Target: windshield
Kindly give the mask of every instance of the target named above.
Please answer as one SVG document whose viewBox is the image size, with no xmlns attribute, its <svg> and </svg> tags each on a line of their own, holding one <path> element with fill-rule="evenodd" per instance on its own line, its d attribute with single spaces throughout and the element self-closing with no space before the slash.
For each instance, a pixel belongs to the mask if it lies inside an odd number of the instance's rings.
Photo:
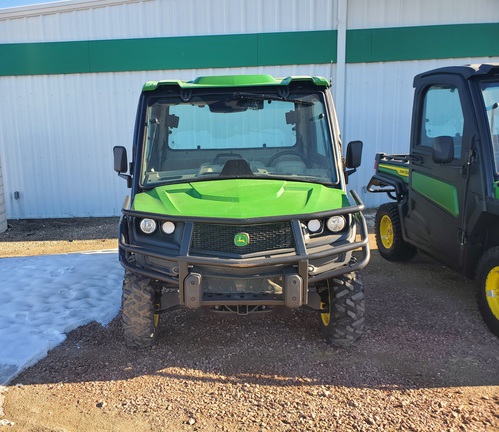
<svg viewBox="0 0 499 432">
<path fill-rule="evenodd" d="M 141 168 L 141 185 L 146 188 L 168 183 L 227 178 L 274 178 L 330 184 L 337 184 L 337 174 L 333 157 L 330 128 L 322 93 L 304 94 L 291 94 L 285 98 L 273 94 L 227 93 L 218 94 L 190 95 L 183 100 L 179 97 L 153 97 L 149 99 L 143 140 L 143 154 Z"/>
<path fill-rule="evenodd" d="M 490 130 L 495 163 L 495 171 L 498 176 L 499 174 L 499 107 L 499 82 L 495 81 L 496 82 L 483 82 L 481 86 L 487 114 Z"/>
</svg>

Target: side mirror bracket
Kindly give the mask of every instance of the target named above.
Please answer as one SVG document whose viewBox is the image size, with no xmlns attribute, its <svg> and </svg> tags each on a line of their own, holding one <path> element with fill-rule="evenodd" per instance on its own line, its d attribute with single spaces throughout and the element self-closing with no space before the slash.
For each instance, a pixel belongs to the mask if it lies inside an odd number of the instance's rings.
<svg viewBox="0 0 499 432">
<path fill-rule="evenodd" d="M 361 165 L 363 142 L 358 140 L 356 141 L 352 141 L 348 143 L 346 153 L 345 164 L 346 168 L 351 168 L 346 170 L 345 171 L 346 179 L 348 183 L 348 177 L 357 171 L 357 168 Z"/>
<path fill-rule="evenodd" d="M 127 153 L 126 148 L 122 146 L 116 146 L 113 148 L 114 162 L 114 169 L 118 174 L 119 177 L 124 178 L 127 182 L 127 187 L 130 188 L 132 187 L 132 176 L 128 174 L 125 174 L 128 170 Z"/>
</svg>

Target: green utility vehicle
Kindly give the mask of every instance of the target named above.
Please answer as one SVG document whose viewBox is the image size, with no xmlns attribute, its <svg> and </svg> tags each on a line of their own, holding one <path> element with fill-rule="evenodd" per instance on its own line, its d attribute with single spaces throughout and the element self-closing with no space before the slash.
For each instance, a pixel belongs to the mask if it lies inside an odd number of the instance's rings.
<svg viewBox="0 0 499 432">
<path fill-rule="evenodd" d="M 356 272 L 367 264 L 369 257 L 366 223 L 361 212 L 364 206 L 355 191 L 347 197 L 346 180 L 361 163 L 362 141 L 351 142 L 343 159 L 338 124 L 328 82 L 323 78 L 301 76 L 276 79 L 270 75 L 203 76 L 192 81 L 171 80 L 145 83 L 140 97 L 134 135 L 132 163 L 128 164 L 125 147 L 114 147 L 114 168 L 128 183 L 132 193 L 123 206 L 119 237 L 119 258 L 126 270 L 122 298 L 122 320 L 126 345 L 145 348 L 155 342 L 160 314 L 180 308 L 205 308 L 216 312 L 243 315 L 266 312 L 279 307 L 295 308 L 306 307 L 316 311 L 325 336 L 333 344 L 344 346 L 354 343 L 364 332 L 364 288 Z"/>
<path fill-rule="evenodd" d="M 499 112 L 499 63 L 441 68 L 417 75 L 414 80 L 415 93 L 413 109 L 410 154 L 402 155 L 376 154 L 376 171 L 368 186 L 369 192 L 386 192 L 395 202 L 380 205 L 376 215 L 376 239 L 380 254 L 389 261 L 408 260 L 419 250 L 431 256 L 451 268 L 478 281 L 477 296 L 479 309 L 487 325 L 494 334 L 499 336 Z"/>
</svg>

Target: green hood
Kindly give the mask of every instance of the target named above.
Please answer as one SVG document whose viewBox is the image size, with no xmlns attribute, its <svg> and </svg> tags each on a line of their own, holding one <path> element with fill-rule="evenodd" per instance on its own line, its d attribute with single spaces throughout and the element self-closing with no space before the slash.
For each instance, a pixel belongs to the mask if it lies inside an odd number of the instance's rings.
<svg viewBox="0 0 499 432">
<path fill-rule="evenodd" d="M 259 180 L 233 179 L 231 180 L 217 180 L 161 186 L 149 191 L 137 194 L 134 199 L 133 210 L 175 216 L 227 218 L 253 218 L 283 215 L 294 215 L 321 212 L 340 208 L 351 205 L 342 190 L 328 187 L 319 184 L 295 182 L 279 180 Z"/>
</svg>

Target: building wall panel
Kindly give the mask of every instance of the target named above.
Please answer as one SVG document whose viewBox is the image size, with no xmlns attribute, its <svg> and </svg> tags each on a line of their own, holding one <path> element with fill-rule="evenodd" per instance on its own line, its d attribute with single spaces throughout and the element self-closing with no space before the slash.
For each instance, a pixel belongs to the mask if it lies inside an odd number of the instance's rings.
<svg viewBox="0 0 499 432">
<path fill-rule="evenodd" d="M 63 6 L 19 8 L 23 13 L 15 13 L 0 9 L 0 43 L 53 42 L 59 41 L 92 40 L 181 36 L 279 32 L 286 31 L 330 30 L 335 28 L 336 23 L 334 2 L 327 0 L 209 0 L 183 0 L 107 1 L 69 1 Z"/>
<path fill-rule="evenodd" d="M 336 3 L 329 0 L 182 0 L 131 0 L 125 1 L 109 0 L 70 1 L 54 6 L 50 4 L 0 10 L 0 43 L 50 42 L 62 41 L 177 36 L 319 30 L 336 29 L 338 18 L 336 14 Z M 497 0 L 479 0 L 474 2 L 459 0 L 422 0 L 415 2 L 403 0 L 348 0 L 348 29 L 355 29 L 473 23 L 493 23 L 498 21 L 499 7 Z"/>
<path fill-rule="evenodd" d="M 421 26 L 449 24 L 478 23 L 488 23 L 497 22 L 499 17 L 499 2 L 495 0 L 464 1 L 460 0 L 420 0 L 416 1 L 398 0 L 348 0 L 348 28 L 352 29 L 375 28 Z"/>
<path fill-rule="evenodd" d="M 346 58 L 332 64 L 322 58 L 320 63 L 271 66 L 269 58 L 253 67 L 224 67 L 199 69 L 199 65 L 137 72 L 111 70 L 104 73 L 85 73 L 84 66 L 64 74 L 10 75 L 0 76 L 0 158 L 2 162 L 4 199 L 8 218 L 27 218 L 118 215 L 127 190 L 124 181 L 113 172 L 112 149 L 115 145 L 131 146 L 137 100 L 144 81 L 172 78 L 191 79 L 201 75 L 244 73 L 270 73 L 276 76 L 301 75 L 321 75 L 332 80 L 344 142 L 359 139 L 364 141 L 363 165 L 352 177 L 347 188 L 357 190 L 368 207 L 373 207 L 386 200 L 386 195 L 365 193 L 365 188 L 372 174 L 375 152 L 402 153 L 408 151 L 412 96 L 412 79 L 415 74 L 439 66 L 499 60 L 496 52 L 487 57 L 475 57 L 381 62 L 375 57 L 359 62 L 348 61 L 348 33 L 346 39 Z M 0 45 L 45 42 L 50 50 L 55 42 L 82 43 L 93 41 L 187 36 L 195 38 L 217 35 L 249 35 L 305 31 L 338 31 L 338 21 L 346 18 L 346 32 L 365 29 L 365 36 L 372 29 L 450 24 L 497 23 L 499 4 L 498 0 L 451 0 L 410 2 L 402 0 L 238 0 L 72 0 L 59 3 L 0 10 Z M 337 16 L 339 3 L 349 6 L 346 17 Z M 324 44 L 310 47 L 310 53 L 332 49 Z M 67 62 L 78 64 L 68 53 Z M 304 57 L 302 48 L 296 56 Z M 157 53 L 169 58 L 167 53 Z"/>
<path fill-rule="evenodd" d="M 4 232 L 7 228 L 7 216 L 4 190 L 3 179 L 1 161 L 0 159 L 0 233 Z"/>
<path fill-rule="evenodd" d="M 5 191 L 9 218 L 35 218 L 119 215 L 124 198 L 128 192 L 124 180 L 120 179 L 113 170 L 112 148 L 117 145 L 125 145 L 130 152 L 134 126 L 136 106 L 143 82 L 168 78 L 183 79 L 192 79 L 200 75 L 239 73 L 270 73 L 276 76 L 299 75 L 327 75 L 330 71 L 330 65 L 305 65 L 289 67 L 194 70 L 181 70 L 148 72 L 11 77 L 5 77 L 0 80 L 0 115 L 2 126 L 0 145 L 0 159 L 10 162 L 4 167 Z M 15 192 L 19 192 L 19 199 L 14 198 Z"/>
<path fill-rule="evenodd" d="M 350 178 L 349 189 L 355 189 L 368 208 L 376 207 L 388 200 L 386 194 L 367 193 L 366 187 L 374 171 L 374 160 L 376 152 L 395 153 L 408 153 L 409 149 L 413 96 L 413 79 L 415 75 L 428 70 L 449 65 L 460 65 L 476 63 L 493 62 L 499 63 L 499 57 L 493 58 L 468 58 L 422 61 L 379 63 L 368 63 L 348 65 L 347 70 L 346 100 L 344 109 L 343 142 L 359 139 L 364 142 L 362 167 Z"/>
<path fill-rule="evenodd" d="M 2 127 L 3 148 L 2 159 L 9 162 L 4 170 L 6 179 L 5 186 L 11 217 L 102 216 L 108 214 L 118 214 L 119 209 L 113 194 L 124 196 L 123 184 L 117 182 L 112 167 L 112 146 L 131 141 L 134 122 L 134 111 L 140 85 L 130 86 L 126 76 L 116 77 L 110 83 L 102 77 L 69 75 L 58 77 L 37 77 L 15 78 L 0 80 L 1 99 L 17 100 L 16 105 L 6 109 L 2 101 L 2 124 L 9 124 L 8 128 Z M 19 199 L 14 198 L 15 191 L 19 192 Z"/>
<path fill-rule="evenodd" d="M 332 78 L 334 96 L 337 89 L 335 81 L 336 69 L 327 64 L 287 67 L 160 71 L 153 73 L 88 74 L 76 75 L 4 78 L 0 82 L 0 119 L 10 127 L 2 127 L 2 140 L 5 145 L 0 146 L 0 159 L 10 162 L 4 168 L 5 197 L 9 218 L 28 218 L 118 215 L 124 198 L 128 192 L 123 181 L 113 172 L 112 149 L 115 145 L 125 145 L 130 151 L 137 103 L 141 87 L 145 81 L 167 78 L 191 79 L 200 75 L 236 73 L 270 73 L 276 76 L 299 75 L 320 75 Z M 412 103 L 412 79 L 414 75 L 425 70 L 446 65 L 481 62 L 489 59 L 460 59 L 455 61 L 399 62 L 390 64 L 390 69 L 382 64 L 368 64 L 348 65 L 345 107 L 338 113 L 343 122 L 342 133 L 344 143 L 359 139 L 364 142 L 363 163 L 357 173 L 350 177 L 348 188 L 357 190 L 367 207 L 374 207 L 387 200 L 385 195 L 367 193 L 365 188 L 373 172 L 374 155 L 378 152 L 403 153 L 408 151 Z M 16 99 L 16 106 L 8 108 L 6 103 Z M 15 191 L 19 192 L 19 199 L 14 199 Z"/>
</svg>

